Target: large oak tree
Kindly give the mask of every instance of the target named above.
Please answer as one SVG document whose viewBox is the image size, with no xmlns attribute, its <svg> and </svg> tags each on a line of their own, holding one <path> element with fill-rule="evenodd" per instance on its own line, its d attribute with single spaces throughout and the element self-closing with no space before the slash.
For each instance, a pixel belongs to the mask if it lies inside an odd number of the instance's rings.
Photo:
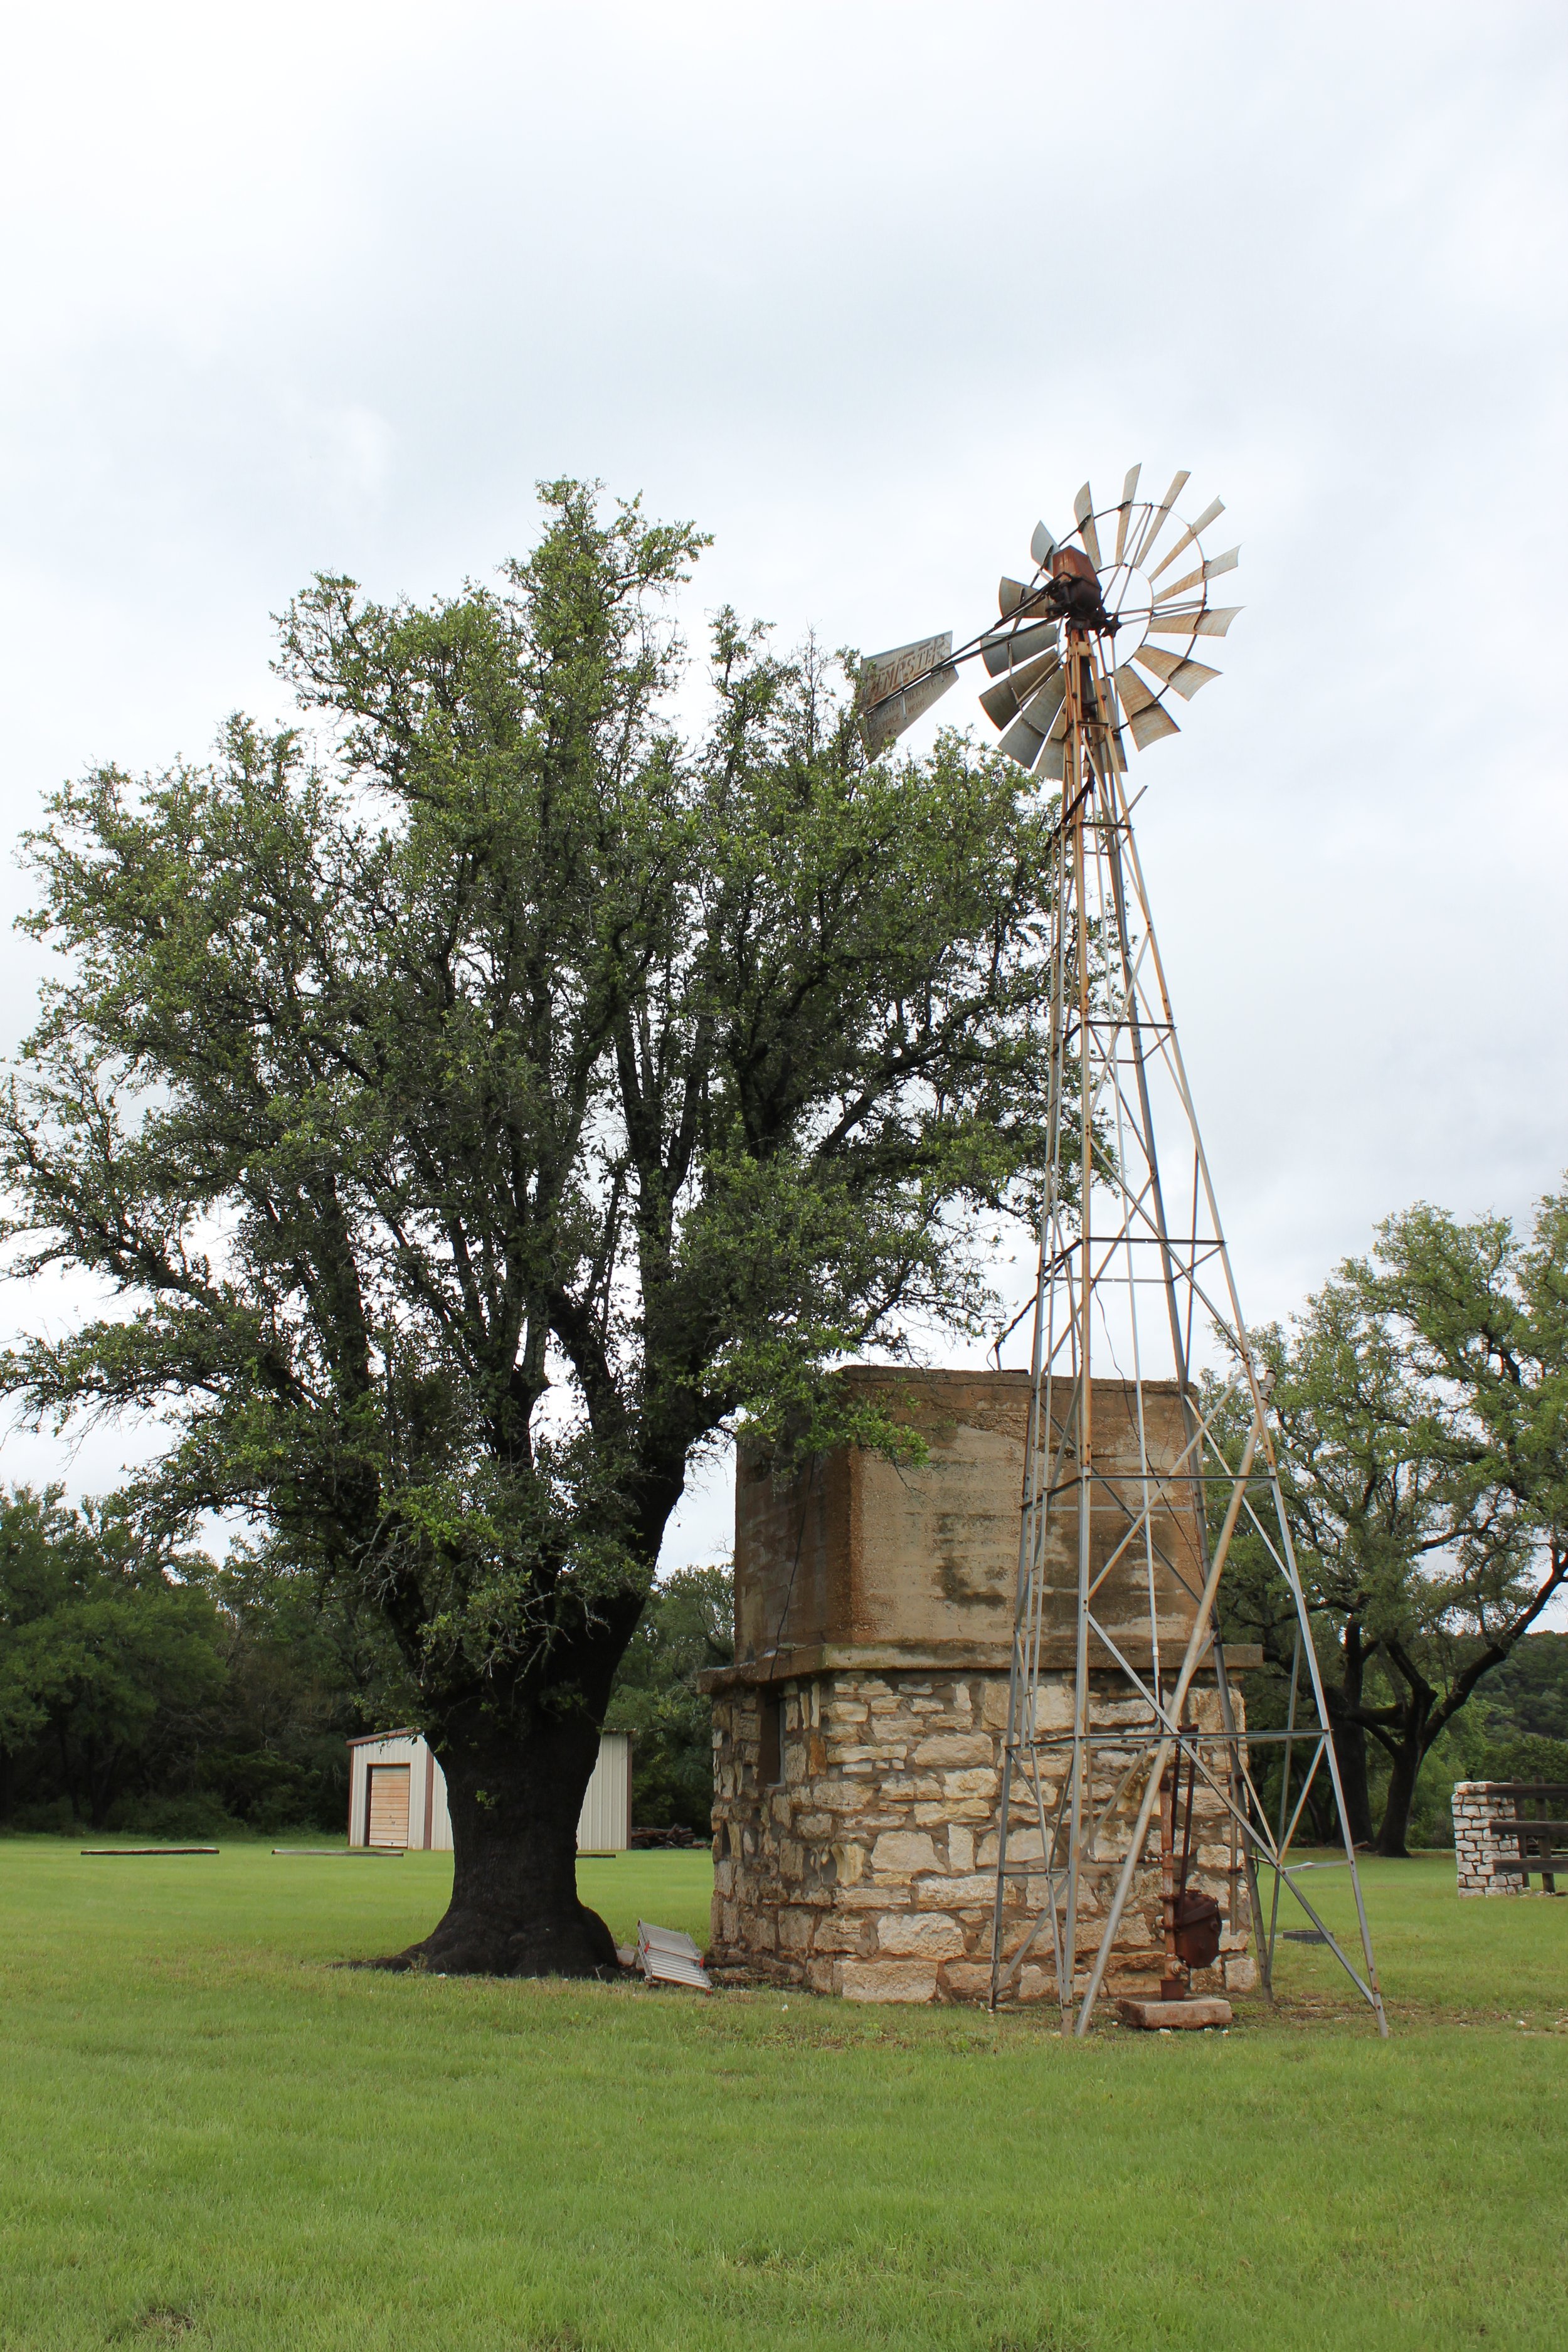
<svg viewBox="0 0 1568 2352">
<path fill-rule="evenodd" d="M 1375 1843 L 1384 1855 L 1404 1856 L 1421 1764 L 1486 1676 L 1509 1657 L 1568 1581 L 1568 1200 L 1547 1195 L 1525 1235 L 1497 1215 L 1467 1223 L 1424 1203 L 1384 1222 L 1371 1258 L 1345 1263 L 1285 1330 L 1273 1326 L 1255 1337 L 1273 1376 L 1283 1494 L 1315 1626 L 1352 1836 L 1373 1840 L 1368 1743 L 1386 1759 L 1388 1781 Z M 1227 1604 L 1232 1630 L 1262 1640 L 1275 1680 L 1269 1716 L 1290 1673 L 1294 1625 L 1281 1584 L 1260 1544 L 1242 1540 Z"/>
<path fill-rule="evenodd" d="M 1042 1154 L 1049 809 L 1017 795 L 1017 771 L 948 735 L 926 761 L 865 760 L 842 686 L 815 652 L 781 661 L 724 613 L 714 626 L 710 723 L 685 737 L 669 716 L 682 654 L 665 614 L 701 541 L 560 482 L 532 556 L 452 601 L 378 605 L 345 579 L 321 577 L 284 616 L 279 665 L 314 735 L 231 721 L 215 761 L 138 780 L 108 767 L 59 792 L 29 847 L 43 886 L 34 927 L 60 960 L 4 1112 L 4 1155 L 23 1268 L 72 1265 L 106 1286 L 100 1316 L 12 1354 L 5 1380 L 36 1417 L 161 1412 L 169 1438 L 140 1499 L 172 1526 L 206 1509 L 250 1514 L 279 1557 L 375 1607 L 395 1636 L 448 1783 L 457 1860 L 450 1910 L 410 1958 L 447 1970 L 584 1972 L 612 1961 L 611 1937 L 574 1892 L 574 1830 L 615 1668 L 644 1609 L 665 1528 L 694 1458 L 744 1412 L 810 1446 L 837 1436 L 893 1443 L 883 1423 L 850 1423 L 824 1368 L 868 1346 L 897 1352 L 919 1325 L 973 1326 L 986 1307 L 983 1232 L 1021 1202 Z"/>
</svg>

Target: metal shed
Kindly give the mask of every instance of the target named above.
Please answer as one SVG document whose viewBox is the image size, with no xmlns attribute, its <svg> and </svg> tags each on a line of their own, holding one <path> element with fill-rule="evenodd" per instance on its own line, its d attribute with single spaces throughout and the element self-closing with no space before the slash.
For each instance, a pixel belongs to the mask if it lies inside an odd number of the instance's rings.
<svg viewBox="0 0 1568 2352">
<path fill-rule="evenodd" d="M 351 1773 L 348 1844 L 450 1852 L 452 1841 L 444 1776 L 426 1740 L 413 1730 L 401 1729 L 350 1740 Z M 631 1824 L 631 1740 L 626 1734 L 601 1734 L 599 1754 L 579 1818 L 576 1841 L 581 1851 L 616 1851 L 628 1848 Z"/>
</svg>

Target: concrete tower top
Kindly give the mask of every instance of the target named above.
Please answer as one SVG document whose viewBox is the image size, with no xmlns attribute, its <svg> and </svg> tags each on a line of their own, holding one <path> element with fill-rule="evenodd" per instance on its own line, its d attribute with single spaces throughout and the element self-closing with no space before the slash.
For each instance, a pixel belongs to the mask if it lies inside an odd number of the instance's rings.
<svg viewBox="0 0 1568 2352">
<path fill-rule="evenodd" d="M 742 1437 L 736 1473 L 736 1666 L 704 1678 L 709 1686 L 777 1681 L 847 1665 L 1005 1671 L 1009 1662 L 1030 1393 L 1027 1373 L 849 1368 L 837 1378 L 886 1391 L 898 1419 L 921 1433 L 929 1458 L 912 1466 L 862 1448 L 835 1448 L 794 1475 L 781 1475 L 768 1454 Z M 1184 1402 L 1175 1382 L 1143 1383 L 1147 1455 L 1158 1483 L 1148 1542 L 1135 1522 L 1141 1492 L 1132 1396 L 1119 1381 L 1094 1381 L 1091 1402 L 1095 1469 L 1090 1551 L 1096 1616 L 1135 1668 L 1150 1666 L 1148 1583 L 1153 1579 L 1163 1657 L 1179 1658 L 1203 1581 L 1205 1554 Z M 1053 1503 L 1046 1541 L 1048 1589 L 1042 1663 L 1071 1664 L 1078 1570 L 1076 1471 Z"/>
</svg>

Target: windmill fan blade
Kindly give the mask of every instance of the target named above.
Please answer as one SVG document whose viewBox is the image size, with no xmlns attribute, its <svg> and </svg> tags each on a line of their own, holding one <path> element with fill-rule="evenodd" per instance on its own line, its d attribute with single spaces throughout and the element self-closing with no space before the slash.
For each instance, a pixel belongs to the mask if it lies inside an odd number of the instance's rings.
<svg viewBox="0 0 1568 2352">
<path fill-rule="evenodd" d="M 1012 673 L 1000 683 L 979 696 L 981 706 L 997 728 L 1005 726 L 1035 689 L 1059 667 L 1058 655 L 1051 649 Z"/>
<path fill-rule="evenodd" d="M 1215 499 L 1196 520 L 1186 528 L 1182 536 L 1148 576 L 1152 581 L 1158 578 L 1187 546 L 1197 541 L 1203 530 L 1208 527 L 1225 509 L 1223 500 Z"/>
<path fill-rule="evenodd" d="M 1176 722 L 1172 719 L 1152 691 L 1131 668 L 1122 666 L 1114 672 L 1114 681 L 1133 740 L 1141 751 L 1165 736 L 1180 731 Z"/>
<path fill-rule="evenodd" d="M 1000 741 L 999 749 L 1026 769 L 1032 769 L 1061 711 L 1066 691 L 1065 675 L 1058 669 L 1017 717 Z"/>
<path fill-rule="evenodd" d="M 1120 727 L 1112 726 L 1099 741 L 1092 741 L 1086 747 L 1089 764 L 1097 776 L 1103 779 L 1112 772 L 1126 774 L 1127 766 Z"/>
<path fill-rule="evenodd" d="M 1101 568 L 1102 561 L 1094 522 L 1092 498 L 1089 483 L 1086 482 L 1080 488 L 1074 501 L 1074 509 L 1085 548 L 1097 572 Z"/>
<path fill-rule="evenodd" d="M 980 707 L 998 730 L 1004 728 L 1016 713 L 1018 706 L 1016 691 L 1010 682 L 1005 680 L 982 693 L 979 698 Z"/>
<path fill-rule="evenodd" d="M 1129 717 L 1155 701 L 1156 696 L 1132 668 L 1121 665 L 1113 673 L 1114 684 L 1123 710 Z"/>
<path fill-rule="evenodd" d="M 1040 521 L 1037 525 L 1031 539 L 1030 553 L 1037 567 L 1045 568 L 1058 543 L 1055 537 L 1044 522 Z"/>
<path fill-rule="evenodd" d="M 1042 583 L 1029 587 L 1005 575 L 999 583 L 998 594 L 999 610 L 1003 620 L 1021 621 L 1030 612 L 1038 611 L 1043 606 L 1048 583 Z"/>
<path fill-rule="evenodd" d="M 1128 728 L 1138 749 L 1142 751 L 1160 740 L 1181 731 L 1177 723 L 1161 703 L 1151 701 L 1147 707 L 1128 716 Z"/>
<path fill-rule="evenodd" d="M 1140 542 L 1131 560 L 1136 565 L 1142 565 L 1150 555 L 1174 503 L 1190 477 L 1189 471 L 1182 470 L 1175 474 L 1162 503 L 1152 515 Z"/>
<path fill-rule="evenodd" d="M 1177 635 L 1202 635 L 1224 636 L 1233 620 L 1243 608 L 1190 606 L 1155 614 L 1146 625 L 1152 633 Z"/>
<path fill-rule="evenodd" d="M 1203 685 L 1222 674 L 1200 662 L 1144 645 L 1133 658 L 1162 679 L 1164 684 L 1189 700 Z"/>
<path fill-rule="evenodd" d="M 1064 780 L 1066 748 L 1066 712 L 1059 713 L 1034 772 L 1045 780 L 1060 782 Z"/>
<path fill-rule="evenodd" d="M 1054 622 L 1043 622 L 1009 631 L 994 633 L 983 640 L 982 652 L 986 670 L 994 676 L 1016 667 L 1047 646 L 1054 646 L 1058 639 L 1058 625 Z"/>
<path fill-rule="evenodd" d="M 1204 562 L 1199 569 L 1184 576 L 1182 580 L 1161 591 L 1153 601 L 1156 605 L 1162 605 L 1195 586 L 1237 566 L 1239 560 L 1239 546 Z"/>
<path fill-rule="evenodd" d="M 1066 692 L 1066 674 L 1059 667 L 1048 675 L 1023 709 L 1022 716 L 1043 736 L 1048 735 L 1061 719 L 1065 729 L 1065 720 L 1062 716 Z"/>
<path fill-rule="evenodd" d="M 1031 770 L 1044 745 L 1046 739 L 1024 719 L 1019 717 L 1002 737 L 998 747 L 1000 751 L 1026 770 Z"/>
<path fill-rule="evenodd" d="M 1114 562 L 1119 567 L 1122 562 L 1132 507 L 1141 473 L 1141 463 L 1132 465 L 1125 477 L 1122 495 L 1118 515 L 1118 526 Z"/>
</svg>

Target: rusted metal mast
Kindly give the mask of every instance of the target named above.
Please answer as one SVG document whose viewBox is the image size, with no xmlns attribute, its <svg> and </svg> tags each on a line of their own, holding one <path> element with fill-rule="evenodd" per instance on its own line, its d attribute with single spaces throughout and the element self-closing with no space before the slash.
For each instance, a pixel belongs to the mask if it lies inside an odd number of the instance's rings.
<svg viewBox="0 0 1568 2352">
<path fill-rule="evenodd" d="M 1053 940 L 1052 1058 L 1009 1704 L 997 1829 L 991 2000 L 997 2006 L 1048 1953 L 1065 2032 L 1088 2032 L 1140 1879 L 1158 1872 L 1166 1980 L 1229 1927 L 1232 1946 L 1261 1931 L 1258 1866 L 1273 1877 L 1262 1977 L 1270 1984 L 1281 1888 L 1294 1897 L 1387 2031 L 1319 1668 L 1276 1466 L 1266 1391 L 1247 1332 L 1180 1048 L 1132 826 L 1125 754 L 1178 730 L 1169 698 L 1189 698 L 1218 673 L 1195 657 L 1196 640 L 1225 635 L 1236 611 L 1209 604 L 1209 581 L 1235 567 L 1238 551 L 1205 558 L 1201 535 L 1223 509 L 1218 500 L 1189 525 L 1175 511 L 1184 473 L 1158 502 L 1138 499 L 1135 467 L 1116 506 L 1097 510 L 1086 484 L 1065 539 L 1037 527 L 1033 581 L 1002 581 L 1001 624 L 952 654 L 951 638 L 931 639 L 927 669 L 910 671 L 909 646 L 868 667 L 868 740 L 888 741 L 977 654 L 998 682 L 981 697 L 1011 757 L 1059 792 Z M 1216 1605 L 1239 1540 L 1293 1618 L 1295 1652 L 1286 1727 L 1245 1730 L 1227 1675 Z M 1329 1787 L 1360 1928 L 1357 1958 L 1334 1937 L 1302 1882 L 1324 1863 L 1301 1855 L 1296 1841 L 1310 1791 Z M 1227 1838 L 1227 1919 L 1172 1860 L 1184 1775 L 1188 1852 L 1194 1813 Z M 1058 1651 L 1045 1637 L 1058 1622 L 1070 1577 L 1074 1655 L 1068 1724 Z M 1275 1820 L 1265 1811 L 1257 1760 L 1277 1744 L 1283 1759 Z M 1163 1805 L 1157 1854 L 1150 1832 Z"/>
</svg>

